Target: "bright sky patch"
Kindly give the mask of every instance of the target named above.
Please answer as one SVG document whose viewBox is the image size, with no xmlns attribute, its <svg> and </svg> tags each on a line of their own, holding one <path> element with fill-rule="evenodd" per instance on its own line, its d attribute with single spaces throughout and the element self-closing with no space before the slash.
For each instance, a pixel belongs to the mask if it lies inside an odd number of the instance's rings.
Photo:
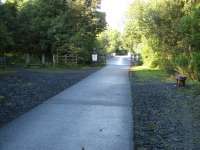
<svg viewBox="0 0 200 150">
<path fill-rule="evenodd" d="M 107 17 L 106 19 L 110 27 L 111 26 L 112 28 L 119 29 L 117 30 L 122 31 L 124 27 L 125 18 L 126 12 L 128 8 L 128 7 L 133 0 L 102 0 L 101 9 L 102 11 L 106 12 Z"/>
</svg>

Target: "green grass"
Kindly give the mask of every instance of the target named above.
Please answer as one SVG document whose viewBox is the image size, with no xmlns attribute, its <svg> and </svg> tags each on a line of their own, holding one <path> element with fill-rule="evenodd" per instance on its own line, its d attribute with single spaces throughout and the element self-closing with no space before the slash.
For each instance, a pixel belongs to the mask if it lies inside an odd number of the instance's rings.
<svg viewBox="0 0 200 150">
<path fill-rule="evenodd" d="M 11 74 L 15 73 L 17 71 L 15 69 L 7 68 L 4 69 L 0 68 L 0 75 L 4 75 Z"/>
<path fill-rule="evenodd" d="M 100 65 L 95 66 L 87 65 L 82 65 L 70 64 L 68 65 L 58 65 L 54 66 L 50 65 L 48 66 L 44 66 L 40 68 L 28 68 L 26 69 L 32 71 L 37 72 L 52 73 L 52 72 L 55 73 L 63 73 L 67 70 L 72 70 L 76 71 L 77 70 L 81 70 L 93 68 L 100 68 L 104 66 Z"/>
<path fill-rule="evenodd" d="M 140 82 L 155 81 L 162 82 L 160 81 L 164 82 L 168 82 L 171 81 L 170 76 L 164 71 L 157 68 L 152 68 L 144 66 L 139 66 L 131 68 L 131 70 L 133 73 L 133 77 L 135 77 L 135 80 Z"/>
<path fill-rule="evenodd" d="M 50 65 L 40 66 L 39 67 L 35 66 L 32 67 L 31 65 L 29 66 L 22 66 L 19 68 L 23 68 L 27 70 L 35 72 L 48 73 L 63 73 L 68 70 L 76 71 L 77 70 L 83 70 L 92 68 L 96 68 L 97 69 L 102 67 L 106 65 L 99 64 L 95 65 L 88 65 L 72 64 L 63 64 L 63 65 L 61 64 L 53 66 L 51 63 Z M 7 67 L 4 67 L 0 68 L 0 75 L 5 75 L 14 74 L 16 72 L 17 68 L 13 67 L 5 66 Z"/>
<path fill-rule="evenodd" d="M 200 95 L 200 83 L 198 81 L 194 81 L 188 80 L 187 82 L 187 86 L 185 88 L 181 88 L 177 89 L 177 92 L 187 95 L 192 96 L 196 96 Z"/>
<path fill-rule="evenodd" d="M 156 68 L 152 68 L 144 66 L 136 66 L 138 67 L 133 67 L 131 68 L 133 79 L 138 82 L 144 83 L 147 82 L 151 82 L 151 81 L 155 82 L 172 83 L 176 84 L 176 80 L 174 76 L 171 76 L 164 71 L 160 69 Z M 200 83 L 197 81 L 192 80 L 188 79 L 187 81 L 186 79 L 186 85 L 188 85 L 184 88 L 178 88 L 176 91 L 177 93 L 189 95 L 194 96 L 200 95 Z"/>
<path fill-rule="evenodd" d="M 5 97 L 0 95 L 0 103 L 2 103 L 7 99 Z"/>
</svg>

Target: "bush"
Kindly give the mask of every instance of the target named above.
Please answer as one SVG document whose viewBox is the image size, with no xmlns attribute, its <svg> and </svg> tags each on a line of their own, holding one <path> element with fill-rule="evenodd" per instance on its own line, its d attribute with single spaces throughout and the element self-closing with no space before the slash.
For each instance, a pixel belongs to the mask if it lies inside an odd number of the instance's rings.
<svg viewBox="0 0 200 150">
<path fill-rule="evenodd" d="M 175 69 L 174 65 L 171 60 L 172 59 L 168 59 L 164 57 L 160 57 L 159 61 L 160 65 L 159 66 L 169 74 L 174 74 L 176 72 Z"/>
<path fill-rule="evenodd" d="M 191 67 L 190 66 L 191 70 L 193 70 L 193 74 L 194 78 L 195 79 L 199 81 L 200 81 L 200 53 L 196 52 L 194 52 L 193 54 L 192 52 L 192 57 L 190 65 Z"/>
<path fill-rule="evenodd" d="M 149 46 L 148 43 L 145 43 L 142 49 L 142 58 L 144 65 L 149 66 L 153 68 L 154 68 L 160 65 L 159 64 L 158 54 L 153 51 L 152 47 Z"/>
<path fill-rule="evenodd" d="M 182 53 L 180 54 L 176 54 L 178 55 L 174 56 L 174 65 L 176 69 L 176 71 L 180 73 L 181 74 L 188 74 L 189 67 L 190 61 L 190 59 L 188 58 L 191 58 L 186 55 L 188 54 Z"/>
</svg>

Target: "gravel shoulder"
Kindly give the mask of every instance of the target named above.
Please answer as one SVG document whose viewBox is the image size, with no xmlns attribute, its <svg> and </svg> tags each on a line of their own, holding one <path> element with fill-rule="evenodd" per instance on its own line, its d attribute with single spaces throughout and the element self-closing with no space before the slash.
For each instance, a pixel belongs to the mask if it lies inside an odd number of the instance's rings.
<svg viewBox="0 0 200 150">
<path fill-rule="evenodd" d="M 133 98 L 134 107 L 133 112 L 135 125 L 134 126 L 134 132 L 135 150 L 200 150 L 200 112 L 199 108 L 200 104 L 200 97 L 190 92 L 195 90 L 190 86 L 184 88 L 178 89 L 173 82 L 166 82 L 162 81 L 159 77 L 154 79 L 143 80 L 140 75 L 133 71 L 131 78 Z"/>
<path fill-rule="evenodd" d="M 0 127 L 4 125 L 8 122 L 12 120 L 40 104 L 49 98 L 57 94 L 67 88 L 71 86 L 84 78 L 97 71 L 100 68 L 86 68 L 84 69 L 69 70 L 55 71 L 49 71 L 27 70 L 18 70 L 14 72 L 4 74 L 0 74 Z"/>
</svg>

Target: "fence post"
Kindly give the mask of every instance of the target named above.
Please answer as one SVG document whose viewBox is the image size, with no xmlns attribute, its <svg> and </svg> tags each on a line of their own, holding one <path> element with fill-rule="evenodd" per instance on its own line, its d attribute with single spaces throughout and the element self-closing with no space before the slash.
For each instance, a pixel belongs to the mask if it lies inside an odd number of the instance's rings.
<svg viewBox="0 0 200 150">
<path fill-rule="evenodd" d="M 45 54 L 42 54 L 42 65 L 45 65 Z"/>
<path fill-rule="evenodd" d="M 76 60 L 76 64 L 78 64 L 78 59 L 77 55 L 75 56 Z"/>
<path fill-rule="evenodd" d="M 59 58 L 57 53 L 56 58 L 57 56 L 56 63 L 59 64 Z"/>
<path fill-rule="evenodd" d="M 28 52 L 26 55 L 26 63 L 25 61 L 26 65 L 28 65 L 30 64 L 30 54 Z"/>
<path fill-rule="evenodd" d="M 56 62 L 56 58 L 54 53 L 53 55 L 53 66 L 55 66 Z"/>
<path fill-rule="evenodd" d="M 65 55 L 65 64 L 67 64 L 67 55 Z"/>
</svg>

